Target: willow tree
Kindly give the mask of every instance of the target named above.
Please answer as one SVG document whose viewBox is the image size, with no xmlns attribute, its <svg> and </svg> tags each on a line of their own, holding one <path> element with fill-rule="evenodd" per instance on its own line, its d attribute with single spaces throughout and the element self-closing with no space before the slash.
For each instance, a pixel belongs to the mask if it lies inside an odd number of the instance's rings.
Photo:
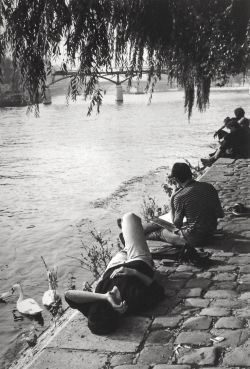
<svg viewBox="0 0 250 369">
<path fill-rule="evenodd" d="M 162 71 L 166 72 L 170 81 L 175 80 L 185 90 L 185 106 L 190 116 L 195 101 L 200 110 L 204 110 L 209 102 L 209 97 L 211 81 L 216 80 L 223 86 L 230 76 L 240 73 L 246 74 L 249 65 L 250 17 L 250 0 L 245 0 L 2 0 L 1 5 L 0 21 L 2 31 L 0 41 L 0 59 L 7 53 L 12 57 L 14 64 L 20 68 L 24 87 L 29 93 L 31 104 L 37 106 L 40 91 L 45 92 L 46 77 L 50 70 L 51 63 L 60 53 L 63 46 L 66 58 L 63 66 L 66 74 L 68 66 L 77 68 L 77 73 L 71 77 L 68 94 L 75 100 L 80 88 L 84 90 L 85 96 L 92 96 L 92 104 L 96 104 L 98 109 L 101 103 L 102 94 L 98 87 L 99 76 L 100 72 L 123 68 L 130 81 L 134 76 L 141 77 L 144 66 L 147 65 L 148 73 L 148 88 L 152 91 L 157 80 L 161 78 Z"/>
</svg>

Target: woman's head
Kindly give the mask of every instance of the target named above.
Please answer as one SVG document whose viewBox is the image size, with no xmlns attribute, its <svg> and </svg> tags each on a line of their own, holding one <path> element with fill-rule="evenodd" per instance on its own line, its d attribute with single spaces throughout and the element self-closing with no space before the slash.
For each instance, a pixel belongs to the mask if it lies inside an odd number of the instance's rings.
<svg viewBox="0 0 250 369">
<path fill-rule="evenodd" d="M 119 321 L 119 315 L 112 307 L 109 302 L 105 301 L 100 301 L 102 302 L 96 302 L 91 304 L 88 314 L 88 326 L 92 333 L 99 335 L 104 335 L 108 334 L 112 332 L 117 328 Z"/>
</svg>

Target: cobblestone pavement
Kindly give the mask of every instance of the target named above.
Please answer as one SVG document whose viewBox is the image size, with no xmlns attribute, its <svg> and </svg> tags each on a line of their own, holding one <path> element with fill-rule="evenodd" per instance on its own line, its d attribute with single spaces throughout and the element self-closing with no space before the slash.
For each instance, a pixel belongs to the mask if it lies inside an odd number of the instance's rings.
<svg viewBox="0 0 250 369">
<path fill-rule="evenodd" d="M 26 359 L 16 364 L 13 368 L 52 369 L 72 368 L 91 369 L 107 368 L 124 369 L 152 369 L 233 368 L 250 368 L 250 250 L 250 218 L 233 216 L 229 213 L 219 225 L 226 236 L 213 241 L 208 247 L 212 253 L 213 265 L 205 269 L 186 264 L 181 264 L 166 259 L 157 261 L 158 278 L 164 286 L 166 297 L 157 308 L 140 316 L 125 318 L 119 331 L 107 337 L 93 336 L 87 328 L 86 321 L 80 313 L 72 315 L 70 321 L 51 339 L 46 344 L 38 356 L 26 355 Z M 213 183 L 218 190 L 224 207 L 233 205 L 237 202 L 250 203 L 249 171 L 250 160 L 241 160 L 219 159 L 201 179 Z"/>
</svg>

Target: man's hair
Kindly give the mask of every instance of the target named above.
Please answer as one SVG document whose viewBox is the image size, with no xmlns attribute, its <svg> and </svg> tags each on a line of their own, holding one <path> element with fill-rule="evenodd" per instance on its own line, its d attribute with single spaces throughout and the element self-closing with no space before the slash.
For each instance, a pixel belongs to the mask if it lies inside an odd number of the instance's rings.
<svg viewBox="0 0 250 369">
<path fill-rule="evenodd" d="M 89 309 L 88 316 L 88 326 L 92 333 L 96 334 L 97 335 L 104 335 L 108 334 L 112 332 L 117 328 L 119 319 L 119 315 L 112 307 L 109 302 L 105 301 L 100 301 L 102 302 L 98 302 L 92 303 Z"/>
<path fill-rule="evenodd" d="M 192 173 L 190 168 L 188 164 L 179 162 L 178 162 L 174 164 L 172 168 L 170 178 L 174 178 L 178 180 L 183 183 L 184 182 L 192 178 Z"/>
<path fill-rule="evenodd" d="M 234 111 L 234 113 L 237 119 L 239 119 L 243 117 L 244 117 L 245 113 L 244 109 L 240 107 L 238 109 L 237 107 Z"/>
</svg>

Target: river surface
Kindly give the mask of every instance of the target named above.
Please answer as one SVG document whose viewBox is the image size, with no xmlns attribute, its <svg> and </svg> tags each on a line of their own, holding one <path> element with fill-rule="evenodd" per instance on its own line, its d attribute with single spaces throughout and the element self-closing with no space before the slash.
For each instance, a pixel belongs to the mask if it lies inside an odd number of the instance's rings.
<svg viewBox="0 0 250 369">
<path fill-rule="evenodd" d="M 61 294 L 74 280 L 77 286 L 81 285 L 82 279 L 88 279 L 90 275 L 77 267 L 68 256 L 78 257 L 80 253 L 81 240 L 85 238 L 81 226 L 88 218 L 103 229 L 116 219 L 122 209 L 132 208 L 133 202 L 142 203 L 141 184 L 152 184 L 157 173 L 164 175 L 167 168 L 177 160 L 185 158 L 196 166 L 200 157 L 206 156 L 214 145 L 213 132 L 220 126 L 227 115 L 233 116 L 234 108 L 240 106 L 245 108 L 247 117 L 250 115 L 249 96 L 247 92 L 212 92 L 209 109 L 203 113 L 198 113 L 195 109 L 189 123 L 183 107 L 183 91 L 174 91 L 154 94 L 150 105 L 147 95 L 124 95 L 124 102 L 118 105 L 111 90 L 104 97 L 100 115 L 92 113 L 91 117 L 86 117 L 87 105 L 80 96 L 77 102 L 66 105 L 64 96 L 53 96 L 53 104 L 46 106 L 40 105 L 40 118 L 26 114 L 26 108 L 0 109 L 0 144 L 1 152 L 0 175 L 1 196 L 0 207 L 0 293 L 9 290 L 13 283 L 21 282 L 26 296 L 33 297 L 41 304 L 42 293 L 47 289 L 46 272 L 40 256 L 43 256 L 49 267 L 57 266 L 59 287 Z M 44 327 L 29 320 L 13 321 L 12 311 L 15 307 L 17 296 L 13 296 L 7 304 L 0 304 L 0 367 L 7 368 L 21 347 L 25 345 L 24 336 L 33 328 L 38 334 L 51 323 L 51 316 L 44 310 Z"/>
</svg>

